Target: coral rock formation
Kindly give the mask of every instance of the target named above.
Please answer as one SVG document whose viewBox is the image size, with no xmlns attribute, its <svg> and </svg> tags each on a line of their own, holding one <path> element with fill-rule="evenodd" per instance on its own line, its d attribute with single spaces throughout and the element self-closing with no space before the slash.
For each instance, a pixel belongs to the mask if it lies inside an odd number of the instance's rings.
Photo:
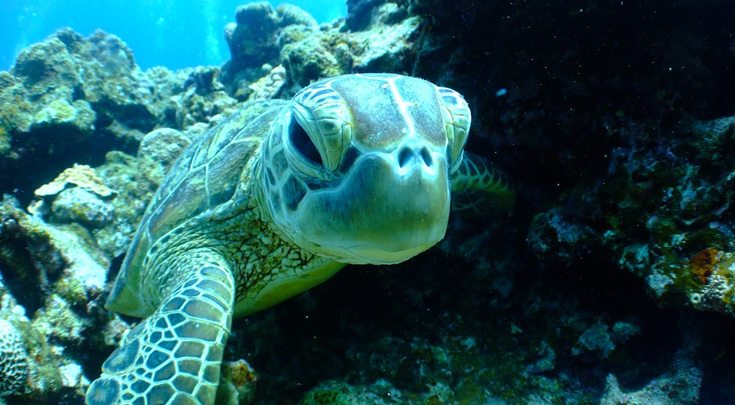
<svg viewBox="0 0 735 405">
<path fill-rule="evenodd" d="M 2 396 L 20 393 L 25 389 L 28 382 L 29 374 L 28 358 L 21 335 L 14 326 L 8 321 L 0 318 L 0 378 L 0 397 Z"/>
</svg>

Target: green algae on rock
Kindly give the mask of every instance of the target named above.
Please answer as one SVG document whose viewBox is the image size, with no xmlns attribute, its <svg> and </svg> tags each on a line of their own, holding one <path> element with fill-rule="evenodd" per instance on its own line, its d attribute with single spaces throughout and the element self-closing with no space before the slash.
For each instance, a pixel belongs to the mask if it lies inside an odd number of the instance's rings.
<svg viewBox="0 0 735 405">
<path fill-rule="evenodd" d="M 621 268 L 645 280 L 651 295 L 661 304 L 689 306 L 702 310 L 711 310 L 735 316 L 734 294 L 735 276 L 735 237 L 735 223 L 724 214 L 735 202 L 735 195 L 731 192 L 735 179 L 732 156 L 717 153 L 718 159 L 712 158 L 714 152 L 735 146 L 734 121 L 731 117 L 707 122 L 696 122 L 683 129 L 680 135 L 666 140 L 649 139 L 660 145 L 655 149 L 639 144 L 614 157 L 608 176 L 583 198 L 600 200 L 600 212 L 593 218 L 566 218 L 566 210 L 554 209 L 539 215 L 531 229 L 530 238 L 537 253 L 544 256 L 548 250 L 556 257 L 574 258 L 601 245 L 611 250 Z M 605 219 L 603 223 L 597 222 L 598 217 Z"/>
<path fill-rule="evenodd" d="M 65 389 L 77 390 L 78 395 L 85 390 L 88 383 L 81 378 L 70 378 L 72 369 L 80 367 L 78 363 L 64 354 L 65 350 L 81 345 L 92 324 L 91 320 L 93 308 L 88 305 L 99 297 L 104 287 L 106 271 L 110 264 L 109 259 L 83 237 L 84 231 L 70 227 L 57 227 L 27 213 L 12 198 L 6 197 L 0 204 L 0 243 L 0 268 L 2 274 L 0 318 L 12 321 L 22 337 L 24 346 L 28 354 L 30 372 L 26 388 L 17 394 L 17 398 L 51 398 Z M 61 370 L 68 371 L 66 379 L 62 378 Z"/>
<path fill-rule="evenodd" d="M 293 92 L 320 78 L 355 72 L 385 72 L 406 73 L 410 72 L 416 56 L 416 47 L 422 19 L 417 16 L 409 16 L 405 6 L 392 2 L 377 7 L 367 22 L 358 29 L 352 30 L 346 29 L 343 21 L 317 26 L 312 19 L 304 18 L 304 11 L 292 6 L 273 9 L 269 3 L 249 3 L 237 9 L 236 22 L 229 24 L 224 33 L 231 51 L 231 59 L 223 67 L 223 81 L 233 96 L 241 100 L 247 99 L 250 93 L 247 85 L 262 76 L 262 65 L 275 66 L 281 64 L 285 67 L 288 87 Z"/>
<path fill-rule="evenodd" d="M 135 63 L 132 52 L 117 36 L 98 31 L 86 38 L 65 27 L 44 40 L 21 51 L 15 64 L 9 72 L 0 72 L 0 101 L 4 107 L 0 111 L 0 190 L 27 189 L 39 184 L 29 184 L 26 178 L 9 174 L 32 170 L 46 182 L 55 174 L 74 163 L 99 163 L 106 152 L 114 149 L 134 153 L 145 133 L 157 127 L 183 129 L 199 122 L 208 122 L 213 117 L 226 111 L 237 101 L 225 94 L 224 87 L 217 78 L 220 69 L 209 67 L 185 69 L 175 73 L 161 67 L 142 72 Z"/>
</svg>

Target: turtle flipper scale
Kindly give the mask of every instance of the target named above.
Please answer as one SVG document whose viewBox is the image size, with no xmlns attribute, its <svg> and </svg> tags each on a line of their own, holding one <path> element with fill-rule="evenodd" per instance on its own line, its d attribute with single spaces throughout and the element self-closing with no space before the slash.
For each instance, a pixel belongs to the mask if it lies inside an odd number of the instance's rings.
<svg viewBox="0 0 735 405">
<path fill-rule="evenodd" d="M 480 156 L 465 151 L 460 165 L 452 175 L 451 181 L 452 189 L 452 210 L 463 215 L 474 216 L 483 214 L 490 210 L 511 211 L 515 203 L 515 192 L 511 187 L 505 174 L 499 170 L 488 160 Z"/>
<path fill-rule="evenodd" d="M 107 404 L 213 404 L 220 378 L 220 368 L 225 344 L 230 332 L 235 289 L 233 277 L 229 269 L 222 266 L 207 264 L 192 272 L 172 292 L 162 303 L 158 310 L 132 330 L 123 343 L 103 364 L 101 377 L 92 383 L 86 395 L 86 403 L 90 405 Z"/>
</svg>

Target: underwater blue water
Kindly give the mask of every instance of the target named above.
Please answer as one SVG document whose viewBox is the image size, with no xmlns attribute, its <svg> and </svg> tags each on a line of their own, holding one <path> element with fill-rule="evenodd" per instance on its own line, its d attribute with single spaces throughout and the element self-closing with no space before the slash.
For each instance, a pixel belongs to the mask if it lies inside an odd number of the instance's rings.
<svg viewBox="0 0 735 405">
<path fill-rule="evenodd" d="M 119 0 L 115 1 L 79 0 L 0 0 L 0 70 L 7 70 L 12 66 L 19 51 L 29 45 L 40 41 L 61 27 L 69 26 L 86 37 L 99 28 L 121 37 L 134 51 L 136 62 L 143 68 L 161 65 L 174 69 L 183 67 L 201 65 L 219 65 L 230 57 L 223 35 L 224 25 L 233 21 L 236 7 L 251 2 L 246 0 Z M 345 0 L 291 0 L 287 2 L 308 10 L 321 24 L 346 15 Z M 270 1 L 275 7 L 284 1 Z"/>
</svg>

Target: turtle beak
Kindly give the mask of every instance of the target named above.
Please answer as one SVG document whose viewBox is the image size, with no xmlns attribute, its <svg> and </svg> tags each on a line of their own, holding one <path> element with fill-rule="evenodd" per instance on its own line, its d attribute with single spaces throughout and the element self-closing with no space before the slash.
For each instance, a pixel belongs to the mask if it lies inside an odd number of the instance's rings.
<svg viewBox="0 0 735 405">
<path fill-rule="evenodd" d="M 446 231 L 450 202 L 450 197 L 446 157 L 441 154 L 432 152 L 426 147 L 406 144 L 389 153 L 373 152 L 362 155 L 340 186 L 334 189 L 308 194 L 299 206 L 300 215 L 309 215 L 310 221 L 297 221 L 301 226 L 300 232 L 309 240 L 319 245 L 319 251 L 325 251 L 336 260 L 349 263 L 370 263 L 389 264 L 404 261 L 429 248 L 442 239 Z"/>
</svg>

